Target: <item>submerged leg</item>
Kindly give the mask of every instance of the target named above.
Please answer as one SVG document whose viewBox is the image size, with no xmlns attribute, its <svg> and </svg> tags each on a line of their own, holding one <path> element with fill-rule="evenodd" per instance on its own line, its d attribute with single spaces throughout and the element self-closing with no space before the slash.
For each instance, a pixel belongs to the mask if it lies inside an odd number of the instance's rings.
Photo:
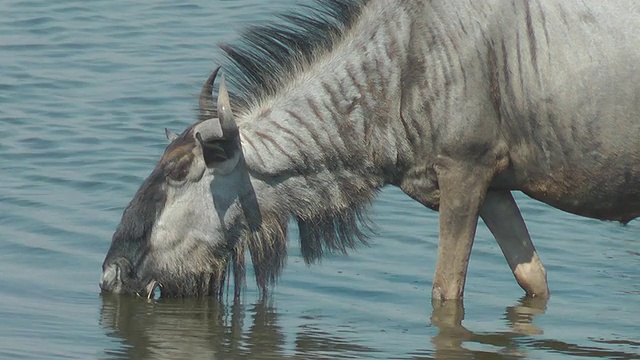
<svg viewBox="0 0 640 360">
<path fill-rule="evenodd" d="M 545 270 L 538 256 L 518 207 L 509 191 L 488 191 L 479 214 L 497 241 L 519 285 L 526 291 L 527 295 L 548 298 L 549 292 Z"/>
<path fill-rule="evenodd" d="M 463 296 L 465 282 L 469 258 L 475 234 L 478 218 L 479 210 L 488 186 L 492 173 L 486 169 L 452 162 L 445 163 L 436 167 L 440 192 L 439 213 L 439 228 L 440 234 L 438 248 L 438 255 L 432 291 L 432 297 L 437 300 L 458 299 Z"/>
</svg>

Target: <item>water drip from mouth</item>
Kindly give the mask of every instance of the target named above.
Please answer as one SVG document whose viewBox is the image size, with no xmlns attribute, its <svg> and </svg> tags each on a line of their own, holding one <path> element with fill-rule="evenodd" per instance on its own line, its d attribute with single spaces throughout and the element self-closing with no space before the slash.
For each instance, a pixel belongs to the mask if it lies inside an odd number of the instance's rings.
<svg viewBox="0 0 640 360">
<path fill-rule="evenodd" d="M 145 290 L 147 294 L 146 297 L 149 300 L 156 300 L 160 298 L 161 294 L 161 292 L 162 284 L 154 280 L 152 280 L 147 286 Z M 137 295 L 140 296 L 140 294 Z"/>
</svg>

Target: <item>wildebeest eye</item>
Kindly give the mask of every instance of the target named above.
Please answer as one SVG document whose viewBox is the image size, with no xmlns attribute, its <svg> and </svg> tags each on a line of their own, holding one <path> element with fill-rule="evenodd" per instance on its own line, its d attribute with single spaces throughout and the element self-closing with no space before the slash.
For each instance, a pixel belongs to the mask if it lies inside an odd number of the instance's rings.
<svg viewBox="0 0 640 360">
<path fill-rule="evenodd" d="M 177 162 L 172 162 L 166 165 L 165 172 L 166 177 L 171 180 L 175 182 L 184 182 L 189 172 L 189 164 L 184 161 L 175 161 Z"/>
</svg>

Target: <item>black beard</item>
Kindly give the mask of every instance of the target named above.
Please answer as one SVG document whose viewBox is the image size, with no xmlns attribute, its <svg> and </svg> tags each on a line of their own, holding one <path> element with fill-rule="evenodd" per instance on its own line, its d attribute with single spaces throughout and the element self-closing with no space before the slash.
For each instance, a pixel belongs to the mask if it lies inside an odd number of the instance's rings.
<svg viewBox="0 0 640 360">
<path fill-rule="evenodd" d="M 161 297 L 198 297 L 215 296 L 220 297 L 223 292 L 227 269 L 225 267 L 219 270 L 206 273 L 190 274 L 175 274 L 177 275 L 165 274 L 157 278 L 158 287 L 160 291 Z M 152 293 L 155 289 L 150 290 Z"/>
</svg>

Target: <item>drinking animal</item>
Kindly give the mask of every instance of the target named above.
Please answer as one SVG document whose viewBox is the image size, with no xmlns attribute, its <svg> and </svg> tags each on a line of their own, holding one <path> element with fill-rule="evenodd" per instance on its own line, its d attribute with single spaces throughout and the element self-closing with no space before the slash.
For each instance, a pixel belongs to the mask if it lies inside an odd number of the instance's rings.
<svg viewBox="0 0 640 360">
<path fill-rule="evenodd" d="M 200 119 L 179 135 L 169 135 L 171 143 L 124 212 L 103 265 L 102 290 L 148 296 L 160 285 L 162 296 L 222 295 L 224 279 L 234 273 L 236 296 L 244 282 L 246 250 L 251 256 L 258 285 L 264 290 L 277 279 L 286 260 L 288 220 L 297 221 L 303 258 L 310 263 L 331 251 L 343 252 L 363 241 L 362 212 L 382 187 L 392 184 L 423 205 L 439 211 L 438 255 L 432 294 L 437 300 L 462 298 L 468 262 L 479 216 L 495 237 L 521 287 L 532 296 L 548 297 L 547 275 L 510 191 L 519 191 L 561 210 L 589 217 L 626 223 L 640 215 L 640 9 L 635 0 L 537 0 L 433 1 L 412 0 L 320 0 L 313 10 L 284 14 L 280 21 L 247 30 L 238 45 L 222 47 L 231 62 L 223 70 L 234 85 L 230 94 L 221 80 L 216 102 L 212 96 L 217 70 L 206 81 L 200 97 Z"/>
</svg>

